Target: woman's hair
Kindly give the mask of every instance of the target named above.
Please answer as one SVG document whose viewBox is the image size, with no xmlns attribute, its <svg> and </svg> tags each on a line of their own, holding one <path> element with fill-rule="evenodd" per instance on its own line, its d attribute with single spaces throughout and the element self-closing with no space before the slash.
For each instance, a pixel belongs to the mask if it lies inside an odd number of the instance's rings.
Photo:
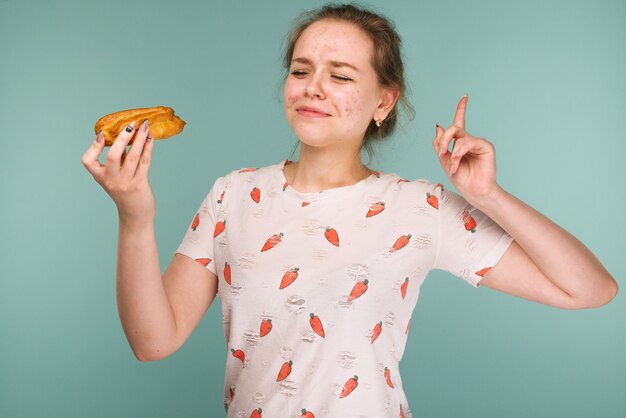
<svg viewBox="0 0 626 418">
<path fill-rule="evenodd" d="M 415 112 L 406 95 L 408 89 L 404 76 L 404 68 L 401 53 L 401 40 L 392 23 L 385 17 L 357 5 L 351 4 L 328 4 L 318 9 L 302 13 L 295 21 L 294 25 L 288 36 L 283 59 L 283 65 L 285 72 L 284 78 L 288 77 L 295 45 L 302 33 L 313 23 L 323 20 L 334 20 L 348 22 L 357 26 L 369 36 L 373 43 L 372 65 L 382 86 L 397 88 L 399 92 L 398 101 L 379 128 L 372 119 L 366 130 L 361 148 L 366 150 L 370 158 L 373 152 L 371 140 L 380 140 L 389 136 L 395 131 L 399 115 L 398 106 L 408 115 L 409 119 L 413 119 Z"/>
</svg>

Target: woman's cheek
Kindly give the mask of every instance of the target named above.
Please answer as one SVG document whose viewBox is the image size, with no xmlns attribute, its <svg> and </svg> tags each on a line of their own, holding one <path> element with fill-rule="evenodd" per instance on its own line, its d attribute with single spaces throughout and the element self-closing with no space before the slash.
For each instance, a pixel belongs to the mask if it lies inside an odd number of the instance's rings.
<svg viewBox="0 0 626 418">
<path fill-rule="evenodd" d="M 284 87 L 284 95 L 285 107 L 289 107 L 294 104 L 298 97 L 296 88 L 298 87 L 294 85 L 294 80 L 288 79 L 285 84 Z"/>
<path fill-rule="evenodd" d="M 359 108 L 360 108 L 358 100 L 355 94 L 348 94 L 342 98 L 343 104 L 344 102 L 343 108 L 344 114 L 348 117 L 352 117 L 356 110 L 357 112 Z"/>
<path fill-rule="evenodd" d="M 357 91 L 357 94 L 350 95 L 346 96 L 343 107 L 344 115 L 348 118 L 355 121 L 355 123 L 361 123 L 359 122 L 367 117 L 363 114 L 364 108 L 362 101 L 359 100 Z"/>
<path fill-rule="evenodd" d="M 286 97 L 286 104 L 289 108 L 290 107 L 295 103 L 297 99 L 297 95 L 289 94 L 287 94 Z"/>
</svg>

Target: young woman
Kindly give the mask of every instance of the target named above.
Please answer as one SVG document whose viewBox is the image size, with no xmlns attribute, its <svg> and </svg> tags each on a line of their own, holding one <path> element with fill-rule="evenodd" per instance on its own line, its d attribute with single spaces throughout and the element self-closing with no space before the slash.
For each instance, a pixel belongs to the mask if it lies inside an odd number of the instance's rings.
<svg viewBox="0 0 626 418">
<path fill-rule="evenodd" d="M 392 173 L 375 172 L 360 161 L 361 149 L 393 133 L 401 104 L 408 108 L 398 34 L 384 17 L 353 6 L 328 6 L 310 13 L 292 33 L 285 56 L 284 110 L 289 123 L 300 142 L 299 161 L 284 160 L 268 167 L 235 170 L 217 179 L 193 219 L 166 272 L 161 278 L 154 229 L 155 202 L 147 179 L 153 145 L 148 125 L 122 131 L 106 156 L 106 166 L 97 162 L 104 145 L 99 136 L 82 158 L 85 166 L 116 202 L 120 219 L 117 286 L 120 318 L 133 351 L 141 361 L 155 361 L 171 355 L 186 341 L 216 296 L 220 297 L 228 356 L 224 390 L 227 416 L 319 416 L 342 417 L 364 416 L 409 417 L 410 411 L 398 367 L 403 354 L 412 312 L 418 299 L 420 286 L 431 269 L 444 269 L 478 287 L 482 285 L 519 297 L 564 309 L 594 308 L 608 303 L 617 293 L 617 283 L 583 243 L 497 185 L 494 145 L 465 131 L 466 95 L 459 101 L 452 125 L 445 129 L 437 125 L 432 147 L 459 195 L 425 179 L 406 180 Z M 127 155 L 124 149 L 134 134 L 136 139 Z"/>
</svg>

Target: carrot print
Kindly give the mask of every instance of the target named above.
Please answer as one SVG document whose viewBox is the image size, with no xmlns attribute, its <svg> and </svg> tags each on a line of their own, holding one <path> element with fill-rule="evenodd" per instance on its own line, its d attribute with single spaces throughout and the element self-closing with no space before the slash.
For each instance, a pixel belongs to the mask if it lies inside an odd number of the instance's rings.
<svg viewBox="0 0 626 418">
<path fill-rule="evenodd" d="M 476 222 L 469 212 L 466 209 L 463 213 L 463 220 L 465 228 L 465 229 L 474 233 L 476 232 L 476 226 L 477 226 Z"/>
<path fill-rule="evenodd" d="M 325 333 L 320 318 L 312 313 L 310 313 L 310 325 L 314 332 L 320 336 L 324 338 L 325 337 Z"/>
<path fill-rule="evenodd" d="M 493 267 L 486 267 L 474 273 L 479 276 L 484 277 L 484 275 L 488 273 L 492 268 Z"/>
<path fill-rule="evenodd" d="M 199 215 L 198 212 L 195 216 L 191 226 L 192 230 L 195 231 L 199 224 Z"/>
<path fill-rule="evenodd" d="M 444 188 L 443 184 L 439 183 L 437 183 L 435 187 L 435 188 L 440 187 L 442 192 L 444 190 Z"/>
<path fill-rule="evenodd" d="M 380 178 L 380 172 L 378 171 L 373 171 L 372 174 L 373 174 L 378 178 Z"/>
<path fill-rule="evenodd" d="M 263 409 L 259 408 L 254 410 L 253 411 L 250 416 L 250 418 L 262 418 L 262 410 Z"/>
<path fill-rule="evenodd" d="M 277 377 L 277 381 L 281 381 L 285 379 L 291 372 L 292 370 L 291 365 L 292 367 L 292 361 L 290 360 L 289 362 L 285 362 L 282 366 Z"/>
<path fill-rule="evenodd" d="M 236 350 L 232 349 L 231 348 L 231 352 L 233 356 L 241 360 L 242 364 L 244 363 L 245 359 L 245 355 L 243 351 L 239 349 Z"/>
<path fill-rule="evenodd" d="M 298 276 L 298 272 L 299 268 L 298 269 L 297 267 L 290 270 L 283 275 L 279 288 L 279 289 L 283 289 L 293 283 Z"/>
<path fill-rule="evenodd" d="M 222 221 L 220 221 L 216 223 L 214 231 L 214 238 L 216 237 L 224 231 L 225 227 L 226 220 Z"/>
<path fill-rule="evenodd" d="M 387 384 L 392 388 L 394 388 L 394 386 L 392 382 L 391 383 L 390 375 L 390 371 L 386 366 L 385 369 L 384 374 Z"/>
<path fill-rule="evenodd" d="M 229 389 L 230 396 L 230 400 L 232 401 L 234 397 L 235 393 L 235 387 L 231 385 Z"/>
<path fill-rule="evenodd" d="M 380 201 L 371 205 L 371 206 L 369 210 L 366 215 L 366 218 L 374 216 L 380 213 L 381 212 L 385 209 L 385 203 L 381 201 Z"/>
<path fill-rule="evenodd" d="M 392 248 L 388 251 L 392 253 L 404 247 L 409 241 L 411 237 L 411 234 L 407 234 L 409 235 L 404 235 L 398 238 L 392 247 Z"/>
<path fill-rule="evenodd" d="M 353 378 L 349 378 L 344 385 L 343 389 L 341 393 L 340 398 L 343 398 L 349 395 L 358 385 L 358 377 L 356 374 Z"/>
<path fill-rule="evenodd" d="M 405 417 L 402 410 L 402 405 L 400 405 L 400 418 L 405 418 Z"/>
<path fill-rule="evenodd" d="M 266 335 L 271 331 L 272 327 L 271 319 L 263 319 L 260 326 L 260 337 L 262 337 Z"/>
<path fill-rule="evenodd" d="M 426 193 L 427 197 L 426 201 L 430 204 L 433 208 L 438 209 L 438 198 L 434 195 L 429 194 L 431 193 Z"/>
<path fill-rule="evenodd" d="M 220 197 L 217 201 L 218 204 L 221 204 L 222 203 L 225 192 L 223 191 L 220 196 Z"/>
<path fill-rule="evenodd" d="M 199 258 L 194 260 L 196 261 L 205 267 L 211 262 L 211 259 L 209 258 Z"/>
<path fill-rule="evenodd" d="M 371 340 L 372 345 L 373 343 L 376 339 L 377 339 L 380 334 L 382 330 L 382 321 L 376 324 L 372 333 Z"/>
<path fill-rule="evenodd" d="M 315 418 L 314 414 L 312 412 L 305 410 L 307 409 L 303 409 L 301 410 L 302 416 L 301 414 L 300 418 Z"/>
<path fill-rule="evenodd" d="M 411 320 L 409 318 L 409 320 L 406 327 L 405 334 L 406 336 L 408 333 L 409 329 Z"/>
<path fill-rule="evenodd" d="M 227 261 L 226 263 L 225 261 L 225 265 L 223 273 L 226 283 L 228 283 L 230 286 L 231 284 L 231 268 Z"/>
<path fill-rule="evenodd" d="M 250 195 L 253 201 L 254 201 L 257 203 L 259 203 L 260 199 L 260 189 L 256 187 L 254 187 L 250 193 Z"/>
<path fill-rule="evenodd" d="M 239 169 L 238 173 L 250 172 L 255 171 L 258 169 L 256 168 L 245 168 L 240 170 Z"/>
<path fill-rule="evenodd" d="M 401 178 L 397 181 L 397 185 L 398 184 L 402 182 L 409 182 L 410 180 L 405 179 Z"/>
<path fill-rule="evenodd" d="M 350 302 L 355 299 L 363 295 L 368 288 L 367 283 L 368 283 L 368 279 L 363 280 L 365 281 L 360 281 L 355 284 L 348 298 L 349 303 Z"/>
<path fill-rule="evenodd" d="M 281 242 L 281 237 L 284 235 L 281 231 L 279 234 L 275 234 L 270 237 L 265 243 L 262 248 L 261 251 L 262 252 L 266 251 L 272 248 Z"/>
<path fill-rule="evenodd" d="M 289 182 L 285 182 L 283 185 L 283 191 L 285 191 L 289 184 L 287 183 Z"/>
<path fill-rule="evenodd" d="M 406 294 L 409 280 L 408 276 L 407 278 L 406 276 L 405 281 L 401 286 L 401 293 L 402 299 L 405 299 Z"/>
<path fill-rule="evenodd" d="M 304 207 L 310 204 L 310 202 L 303 201 L 301 207 Z"/>
<path fill-rule="evenodd" d="M 329 242 L 334 245 L 338 247 L 339 247 L 339 240 L 337 232 L 334 228 L 327 226 L 324 235 Z"/>
</svg>

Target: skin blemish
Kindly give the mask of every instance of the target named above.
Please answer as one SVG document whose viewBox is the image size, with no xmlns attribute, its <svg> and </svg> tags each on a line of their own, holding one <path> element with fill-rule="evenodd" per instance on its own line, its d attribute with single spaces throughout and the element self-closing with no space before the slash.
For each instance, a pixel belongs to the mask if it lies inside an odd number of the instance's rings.
<svg viewBox="0 0 626 418">
<path fill-rule="evenodd" d="M 287 97 L 287 103 L 289 106 L 293 105 L 296 101 L 297 100 L 297 96 L 291 95 Z"/>
<path fill-rule="evenodd" d="M 355 108 L 359 110 L 363 109 L 361 108 L 363 107 L 359 105 L 358 99 L 353 95 L 349 95 L 347 99 L 348 99 L 346 104 L 344 108 L 344 111 L 349 115 L 353 113 Z M 359 93 L 357 90 L 356 94 L 358 95 Z"/>
</svg>

